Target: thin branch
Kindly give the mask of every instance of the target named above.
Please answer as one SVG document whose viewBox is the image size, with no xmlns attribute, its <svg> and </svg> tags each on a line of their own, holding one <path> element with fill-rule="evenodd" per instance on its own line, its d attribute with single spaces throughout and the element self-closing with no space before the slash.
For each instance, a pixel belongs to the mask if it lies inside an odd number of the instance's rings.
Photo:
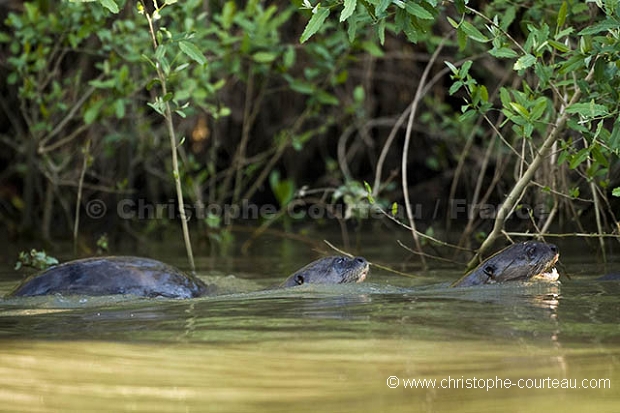
<svg viewBox="0 0 620 413">
<path fill-rule="evenodd" d="M 78 239 L 80 216 L 81 204 L 83 189 L 84 178 L 86 173 L 86 170 L 88 166 L 90 154 L 90 146 L 91 142 L 90 137 L 86 142 L 83 151 L 84 158 L 83 159 L 82 169 L 80 175 L 76 202 L 75 213 L 74 225 L 73 230 L 73 243 L 74 255 L 77 255 L 78 243 Z"/>
<path fill-rule="evenodd" d="M 403 195 L 408 219 L 416 249 L 422 254 L 422 250 L 417 231 L 415 227 L 415 222 L 411 205 L 409 198 L 408 177 L 407 170 L 409 149 L 412 133 L 413 122 L 417 111 L 418 105 L 422 98 L 422 92 L 431 68 L 439 55 L 447 39 L 443 39 L 431 57 L 422 75 L 416 94 L 412 103 L 406 131 L 401 164 L 402 178 L 402 183 Z M 420 255 L 421 261 L 424 269 L 427 269 L 426 261 L 424 255 Z"/>
<path fill-rule="evenodd" d="M 575 232 L 573 233 L 547 233 L 543 236 L 547 237 L 560 238 L 569 238 L 573 237 L 578 238 L 596 238 L 600 237 L 605 238 L 611 238 L 616 239 L 620 242 L 620 234 L 608 233 L 589 233 Z M 540 234 L 525 232 L 505 232 L 505 234 L 509 236 L 520 237 L 530 237 L 538 235 Z"/>
<path fill-rule="evenodd" d="M 390 272 L 406 277 L 411 278 L 418 278 L 421 276 L 406 273 L 396 270 L 392 268 L 375 263 L 369 261 L 369 265 Z M 323 240 L 328 246 L 340 254 L 341 254 L 352 259 L 353 255 L 347 252 L 336 247 L 327 240 Z"/>
</svg>

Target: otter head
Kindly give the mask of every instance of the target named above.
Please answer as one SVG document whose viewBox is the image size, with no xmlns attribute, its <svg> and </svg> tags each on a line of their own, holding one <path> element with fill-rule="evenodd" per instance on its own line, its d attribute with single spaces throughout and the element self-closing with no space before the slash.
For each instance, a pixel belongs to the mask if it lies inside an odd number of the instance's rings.
<svg viewBox="0 0 620 413">
<path fill-rule="evenodd" d="M 369 264 L 364 258 L 360 257 L 351 258 L 339 256 L 331 256 L 314 261 L 291 275 L 281 286 L 286 287 L 307 284 L 335 284 L 357 282 L 361 282 L 365 280 L 369 270 Z"/>
<path fill-rule="evenodd" d="M 455 282 L 452 286 L 469 286 L 485 284 L 501 283 L 511 281 L 522 281 L 537 280 L 550 282 L 558 279 L 559 275 L 554 266 L 560 256 L 557 246 L 536 241 L 528 241 L 511 245 L 492 256 L 482 263 L 470 273 Z"/>
</svg>

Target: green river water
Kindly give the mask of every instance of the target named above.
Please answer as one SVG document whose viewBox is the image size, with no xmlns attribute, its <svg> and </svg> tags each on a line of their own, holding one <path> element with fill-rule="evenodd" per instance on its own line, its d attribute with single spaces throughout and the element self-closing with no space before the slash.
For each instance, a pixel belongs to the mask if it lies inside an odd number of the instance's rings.
<svg viewBox="0 0 620 413">
<path fill-rule="evenodd" d="M 575 276 L 559 285 L 505 286 L 453 289 L 446 286 L 460 275 L 457 268 L 436 269 L 415 280 L 372 269 L 367 283 L 262 291 L 318 256 L 308 248 L 291 246 L 290 241 L 270 240 L 247 256 L 230 259 L 197 255 L 198 273 L 205 281 L 219 285 L 223 295 L 187 300 L 63 297 L 0 299 L 0 411 L 14 412 L 396 412 L 620 412 L 620 282 L 594 282 L 598 267 L 576 257 L 563 259 Z M 400 261 L 403 252 L 390 245 L 390 253 L 375 248 L 363 253 L 367 258 L 410 270 Z M 8 265 L 0 269 L 0 295 L 10 291 L 21 278 Z M 174 250 L 152 256 L 183 268 L 183 257 Z"/>
</svg>

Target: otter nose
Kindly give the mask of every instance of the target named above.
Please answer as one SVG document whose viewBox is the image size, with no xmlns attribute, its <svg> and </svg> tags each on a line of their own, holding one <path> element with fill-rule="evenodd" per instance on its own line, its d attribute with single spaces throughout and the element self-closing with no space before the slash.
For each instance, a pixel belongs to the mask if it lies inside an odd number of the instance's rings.
<svg viewBox="0 0 620 413">
<path fill-rule="evenodd" d="M 556 245 L 552 244 L 548 244 L 549 248 L 551 249 L 553 253 L 559 253 L 559 249 Z"/>
<path fill-rule="evenodd" d="M 355 260 L 355 262 L 362 265 L 366 265 L 367 264 L 367 260 L 365 258 L 361 257 L 356 257 Z"/>
</svg>

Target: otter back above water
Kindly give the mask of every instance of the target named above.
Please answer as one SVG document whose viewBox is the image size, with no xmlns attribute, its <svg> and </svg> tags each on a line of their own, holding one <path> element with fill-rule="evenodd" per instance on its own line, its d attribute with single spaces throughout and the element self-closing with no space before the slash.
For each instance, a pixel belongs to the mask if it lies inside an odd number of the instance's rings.
<svg viewBox="0 0 620 413">
<path fill-rule="evenodd" d="M 148 297 L 192 298 L 207 294 L 210 289 L 201 280 L 174 267 L 153 259 L 134 257 L 121 257 L 88 258 L 69 262 L 55 266 L 29 277 L 12 292 L 9 296 L 34 296 L 59 293 L 65 295 L 88 295 L 93 296 L 106 295 L 125 294 Z"/>
<path fill-rule="evenodd" d="M 36 274 L 23 281 L 9 296 L 37 296 L 51 294 L 97 296 L 123 294 L 147 297 L 192 298 L 211 294 L 215 292 L 215 287 L 206 284 L 198 278 L 157 260 L 137 257 L 101 257 L 77 260 L 58 265 Z M 304 284 L 337 284 L 363 281 L 368 273 L 368 262 L 362 257 L 352 258 L 332 256 L 314 261 L 293 274 L 282 284 L 283 288 Z"/>
</svg>

